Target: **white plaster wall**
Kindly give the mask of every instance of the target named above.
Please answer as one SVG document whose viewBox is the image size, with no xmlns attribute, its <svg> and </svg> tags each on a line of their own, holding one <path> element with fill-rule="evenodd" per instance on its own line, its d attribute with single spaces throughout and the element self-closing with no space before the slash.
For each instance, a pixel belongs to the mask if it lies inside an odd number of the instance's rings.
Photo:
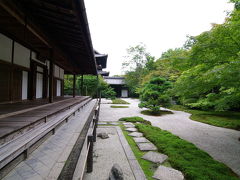
<svg viewBox="0 0 240 180">
<path fill-rule="evenodd" d="M 37 73 L 36 80 L 36 98 L 42 98 L 43 96 L 42 97 L 43 93 L 43 74 L 39 73 Z"/>
<path fill-rule="evenodd" d="M 12 56 L 12 40 L 7 37 L 4 35 L 0 33 L 0 59 L 8 62 L 11 62 Z"/>
<path fill-rule="evenodd" d="M 57 80 L 57 91 L 56 95 L 59 96 L 61 96 L 61 81 L 59 80 Z"/>
<path fill-rule="evenodd" d="M 14 45 L 14 64 L 15 64 L 28 68 L 30 68 L 30 50 L 23 46 L 18 43 L 15 42 Z"/>
<path fill-rule="evenodd" d="M 22 71 L 22 100 L 26 100 L 28 95 L 28 72 L 26 71 Z"/>
</svg>

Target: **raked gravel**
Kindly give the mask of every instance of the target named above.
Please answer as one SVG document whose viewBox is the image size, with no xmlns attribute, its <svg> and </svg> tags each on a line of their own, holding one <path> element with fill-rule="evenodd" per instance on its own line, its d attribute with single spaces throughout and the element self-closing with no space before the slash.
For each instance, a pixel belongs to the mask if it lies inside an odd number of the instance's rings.
<svg viewBox="0 0 240 180">
<path fill-rule="evenodd" d="M 159 127 L 164 130 L 167 130 L 176 135 L 194 144 L 201 149 L 207 152 L 215 159 L 224 163 L 232 169 L 236 173 L 240 176 L 240 142 L 238 139 L 240 136 L 240 131 L 217 127 L 202 123 L 193 121 L 189 118 L 191 114 L 180 111 L 171 111 L 175 114 L 170 114 L 159 117 L 150 116 L 144 115 L 140 113 L 142 109 L 138 108 L 139 101 L 137 99 L 123 98 L 125 100 L 130 103 L 128 108 L 121 109 L 121 108 L 116 109 L 110 108 L 111 104 L 102 104 L 101 107 L 100 120 L 102 116 L 102 121 L 118 121 L 118 119 L 123 117 L 138 116 L 142 117 L 147 120 L 151 121 L 152 125 Z M 102 103 L 106 102 L 103 98 Z"/>
</svg>

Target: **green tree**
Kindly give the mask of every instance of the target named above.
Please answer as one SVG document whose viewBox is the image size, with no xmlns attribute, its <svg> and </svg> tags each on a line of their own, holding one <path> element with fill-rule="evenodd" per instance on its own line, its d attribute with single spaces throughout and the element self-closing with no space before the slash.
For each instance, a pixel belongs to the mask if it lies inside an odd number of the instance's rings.
<svg viewBox="0 0 240 180">
<path fill-rule="evenodd" d="M 190 50 L 188 64 L 188 69 L 183 72 L 174 85 L 174 94 L 178 96 L 181 103 L 193 108 L 204 109 L 213 109 L 218 111 L 222 111 L 238 109 L 240 108 L 240 80 L 239 82 L 240 75 L 239 71 L 240 67 L 240 32 L 239 28 L 240 24 L 240 11 L 236 8 L 233 13 L 227 18 L 225 24 L 214 24 L 212 29 L 195 37 L 195 41 Z"/>
<path fill-rule="evenodd" d="M 109 98 L 115 98 L 116 94 L 114 90 L 106 83 L 102 77 L 102 76 L 85 75 L 83 77 L 83 85 L 81 76 L 77 76 L 76 79 L 76 94 L 79 95 L 87 96 L 96 97 L 98 92 L 102 91 L 102 97 Z M 73 76 L 71 75 L 65 75 L 64 80 L 64 92 L 65 94 L 72 95 L 73 80 Z M 83 90 L 83 92 L 80 91 Z M 80 88 L 83 87 L 82 89 Z"/>
<path fill-rule="evenodd" d="M 170 102 L 170 98 L 167 92 L 171 87 L 171 83 L 164 78 L 161 78 L 157 77 L 159 78 L 154 78 L 149 81 L 149 83 L 146 83 L 143 87 L 140 92 L 140 100 L 139 107 L 142 108 L 144 107 L 149 109 L 153 112 L 151 113 L 158 113 L 160 110 L 160 106 L 163 105 L 168 105 Z"/>
<path fill-rule="evenodd" d="M 127 86 L 128 88 L 129 86 L 130 96 L 138 97 L 138 91 L 141 85 L 143 77 L 150 71 L 155 69 L 154 58 L 147 52 L 146 47 L 145 45 L 141 44 L 138 45 L 133 47 L 128 48 L 127 51 L 127 56 L 125 56 L 125 59 L 122 65 L 122 68 L 125 72 L 125 79 Z"/>
</svg>

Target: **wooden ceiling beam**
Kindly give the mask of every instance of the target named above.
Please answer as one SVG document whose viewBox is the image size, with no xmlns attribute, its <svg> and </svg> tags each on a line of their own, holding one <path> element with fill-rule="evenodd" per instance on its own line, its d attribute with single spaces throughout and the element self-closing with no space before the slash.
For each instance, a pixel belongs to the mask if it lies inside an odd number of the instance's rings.
<svg viewBox="0 0 240 180">
<path fill-rule="evenodd" d="M 57 24 L 61 26 L 61 25 L 66 26 L 73 28 L 80 28 L 80 26 L 73 21 L 72 22 L 64 21 L 62 19 L 51 16 L 44 15 L 40 13 L 35 15 L 37 16 L 36 17 L 40 20 L 40 19 L 44 19 L 44 21 L 47 21 L 51 23 Z"/>
</svg>

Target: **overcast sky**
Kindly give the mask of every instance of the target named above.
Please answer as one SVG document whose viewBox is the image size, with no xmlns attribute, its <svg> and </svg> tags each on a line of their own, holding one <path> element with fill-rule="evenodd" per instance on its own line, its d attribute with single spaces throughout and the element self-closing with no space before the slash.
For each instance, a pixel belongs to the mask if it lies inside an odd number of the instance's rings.
<svg viewBox="0 0 240 180">
<path fill-rule="evenodd" d="M 121 65 L 126 54 L 126 49 L 130 46 L 135 46 L 141 42 L 145 44 L 149 53 L 153 56 L 160 57 L 163 52 L 171 48 L 181 47 L 186 39 L 186 35 L 197 35 L 211 28 L 211 23 L 223 23 L 227 12 L 233 10 L 233 4 L 228 3 L 228 0 L 85 0 L 85 3 L 92 40 L 94 48 L 101 53 L 108 54 L 107 68 L 106 70 L 110 71 L 110 75 L 118 75 L 122 74 Z"/>
</svg>

